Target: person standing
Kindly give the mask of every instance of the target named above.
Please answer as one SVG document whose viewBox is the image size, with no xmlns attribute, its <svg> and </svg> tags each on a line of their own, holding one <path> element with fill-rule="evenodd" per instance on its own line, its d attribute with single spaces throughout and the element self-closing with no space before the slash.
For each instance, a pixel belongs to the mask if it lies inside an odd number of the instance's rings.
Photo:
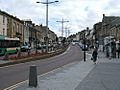
<svg viewBox="0 0 120 90">
<path fill-rule="evenodd" d="M 118 43 L 117 48 L 117 53 L 119 59 L 120 56 L 120 43 Z"/>
<path fill-rule="evenodd" d="M 98 52 L 98 50 L 99 49 L 95 48 L 92 54 L 94 64 L 96 64 Z"/>
</svg>

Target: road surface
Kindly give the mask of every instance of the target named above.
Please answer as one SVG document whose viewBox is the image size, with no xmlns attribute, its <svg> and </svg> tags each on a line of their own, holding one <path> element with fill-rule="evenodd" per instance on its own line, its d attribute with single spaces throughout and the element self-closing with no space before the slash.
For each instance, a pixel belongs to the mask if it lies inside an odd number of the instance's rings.
<svg viewBox="0 0 120 90">
<path fill-rule="evenodd" d="M 60 55 L 53 57 L 45 59 L 34 61 L 23 63 L 18 64 L 9 66 L 3 67 L 0 68 L 0 90 L 4 90 L 3 89 L 15 84 L 28 79 L 29 73 L 29 67 L 32 65 L 36 65 L 37 67 L 38 75 L 39 75 L 43 74 L 52 70 L 60 67 L 67 64 L 71 63 L 75 61 L 79 61 L 83 59 L 83 53 L 79 46 L 77 45 L 73 45 L 75 46 L 70 45 L 70 46 L 66 52 Z"/>
</svg>

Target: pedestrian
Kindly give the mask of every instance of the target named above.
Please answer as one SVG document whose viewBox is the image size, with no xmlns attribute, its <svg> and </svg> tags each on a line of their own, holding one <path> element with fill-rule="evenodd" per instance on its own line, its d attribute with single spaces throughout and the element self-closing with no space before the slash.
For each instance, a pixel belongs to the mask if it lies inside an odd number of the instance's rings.
<svg viewBox="0 0 120 90">
<path fill-rule="evenodd" d="M 96 64 L 98 52 L 98 50 L 99 49 L 95 48 L 92 54 L 92 56 L 94 64 Z"/>
<path fill-rule="evenodd" d="M 120 43 L 118 43 L 117 48 L 117 53 L 119 59 L 120 53 Z"/>
</svg>

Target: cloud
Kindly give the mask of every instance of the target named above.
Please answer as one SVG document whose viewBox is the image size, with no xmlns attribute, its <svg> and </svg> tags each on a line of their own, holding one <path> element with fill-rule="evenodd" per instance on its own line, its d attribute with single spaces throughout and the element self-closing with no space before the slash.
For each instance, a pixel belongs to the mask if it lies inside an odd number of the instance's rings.
<svg viewBox="0 0 120 90">
<path fill-rule="evenodd" d="M 88 27 L 92 28 L 94 24 L 100 21 L 102 21 L 102 15 L 103 13 L 107 15 L 118 15 L 116 16 L 120 15 L 119 9 L 120 7 L 119 2 L 120 4 L 120 1 L 108 0 L 59 0 L 59 2 L 58 3 L 54 3 L 49 5 L 49 14 L 48 12 L 49 18 L 49 26 L 51 30 L 52 30 L 59 35 L 61 35 L 61 23 L 57 23 L 56 21 L 58 21 L 64 18 L 64 20 L 68 20 L 70 22 L 68 23 L 63 24 L 69 26 L 70 26 L 71 30 L 72 33 L 76 33 L 84 29 L 86 29 L 86 27 Z M 0 9 L 9 13 L 16 16 L 21 19 L 31 19 L 34 23 L 38 24 L 42 24 L 45 25 L 46 19 L 46 5 L 44 5 L 40 3 L 39 4 L 35 2 L 38 1 L 44 2 L 47 0 L 0 0 L 0 4 L 1 8 Z M 51 1 L 56 1 L 54 0 L 48 0 Z"/>
</svg>

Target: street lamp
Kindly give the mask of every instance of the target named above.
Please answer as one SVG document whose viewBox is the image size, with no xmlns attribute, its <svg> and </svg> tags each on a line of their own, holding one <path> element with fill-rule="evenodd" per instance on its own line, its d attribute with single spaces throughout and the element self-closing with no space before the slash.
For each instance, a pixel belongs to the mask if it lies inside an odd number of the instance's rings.
<svg viewBox="0 0 120 90">
<path fill-rule="evenodd" d="M 87 51 L 86 42 L 86 31 L 90 30 L 89 29 L 89 28 L 88 26 L 84 32 L 84 63 L 86 60 L 86 49 Z"/>
<path fill-rule="evenodd" d="M 36 3 L 46 4 L 46 33 L 45 37 L 46 41 L 45 39 L 46 43 L 46 52 L 48 52 L 48 5 L 53 3 L 60 2 L 58 1 L 49 2 L 48 0 L 45 1 L 47 2 L 41 2 L 37 1 Z"/>
<path fill-rule="evenodd" d="M 86 39 L 85 35 L 86 33 L 85 32 L 87 31 L 84 31 L 84 63 L 86 60 L 86 49 L 85 51 L 86 47 Z"/>
</svg>

